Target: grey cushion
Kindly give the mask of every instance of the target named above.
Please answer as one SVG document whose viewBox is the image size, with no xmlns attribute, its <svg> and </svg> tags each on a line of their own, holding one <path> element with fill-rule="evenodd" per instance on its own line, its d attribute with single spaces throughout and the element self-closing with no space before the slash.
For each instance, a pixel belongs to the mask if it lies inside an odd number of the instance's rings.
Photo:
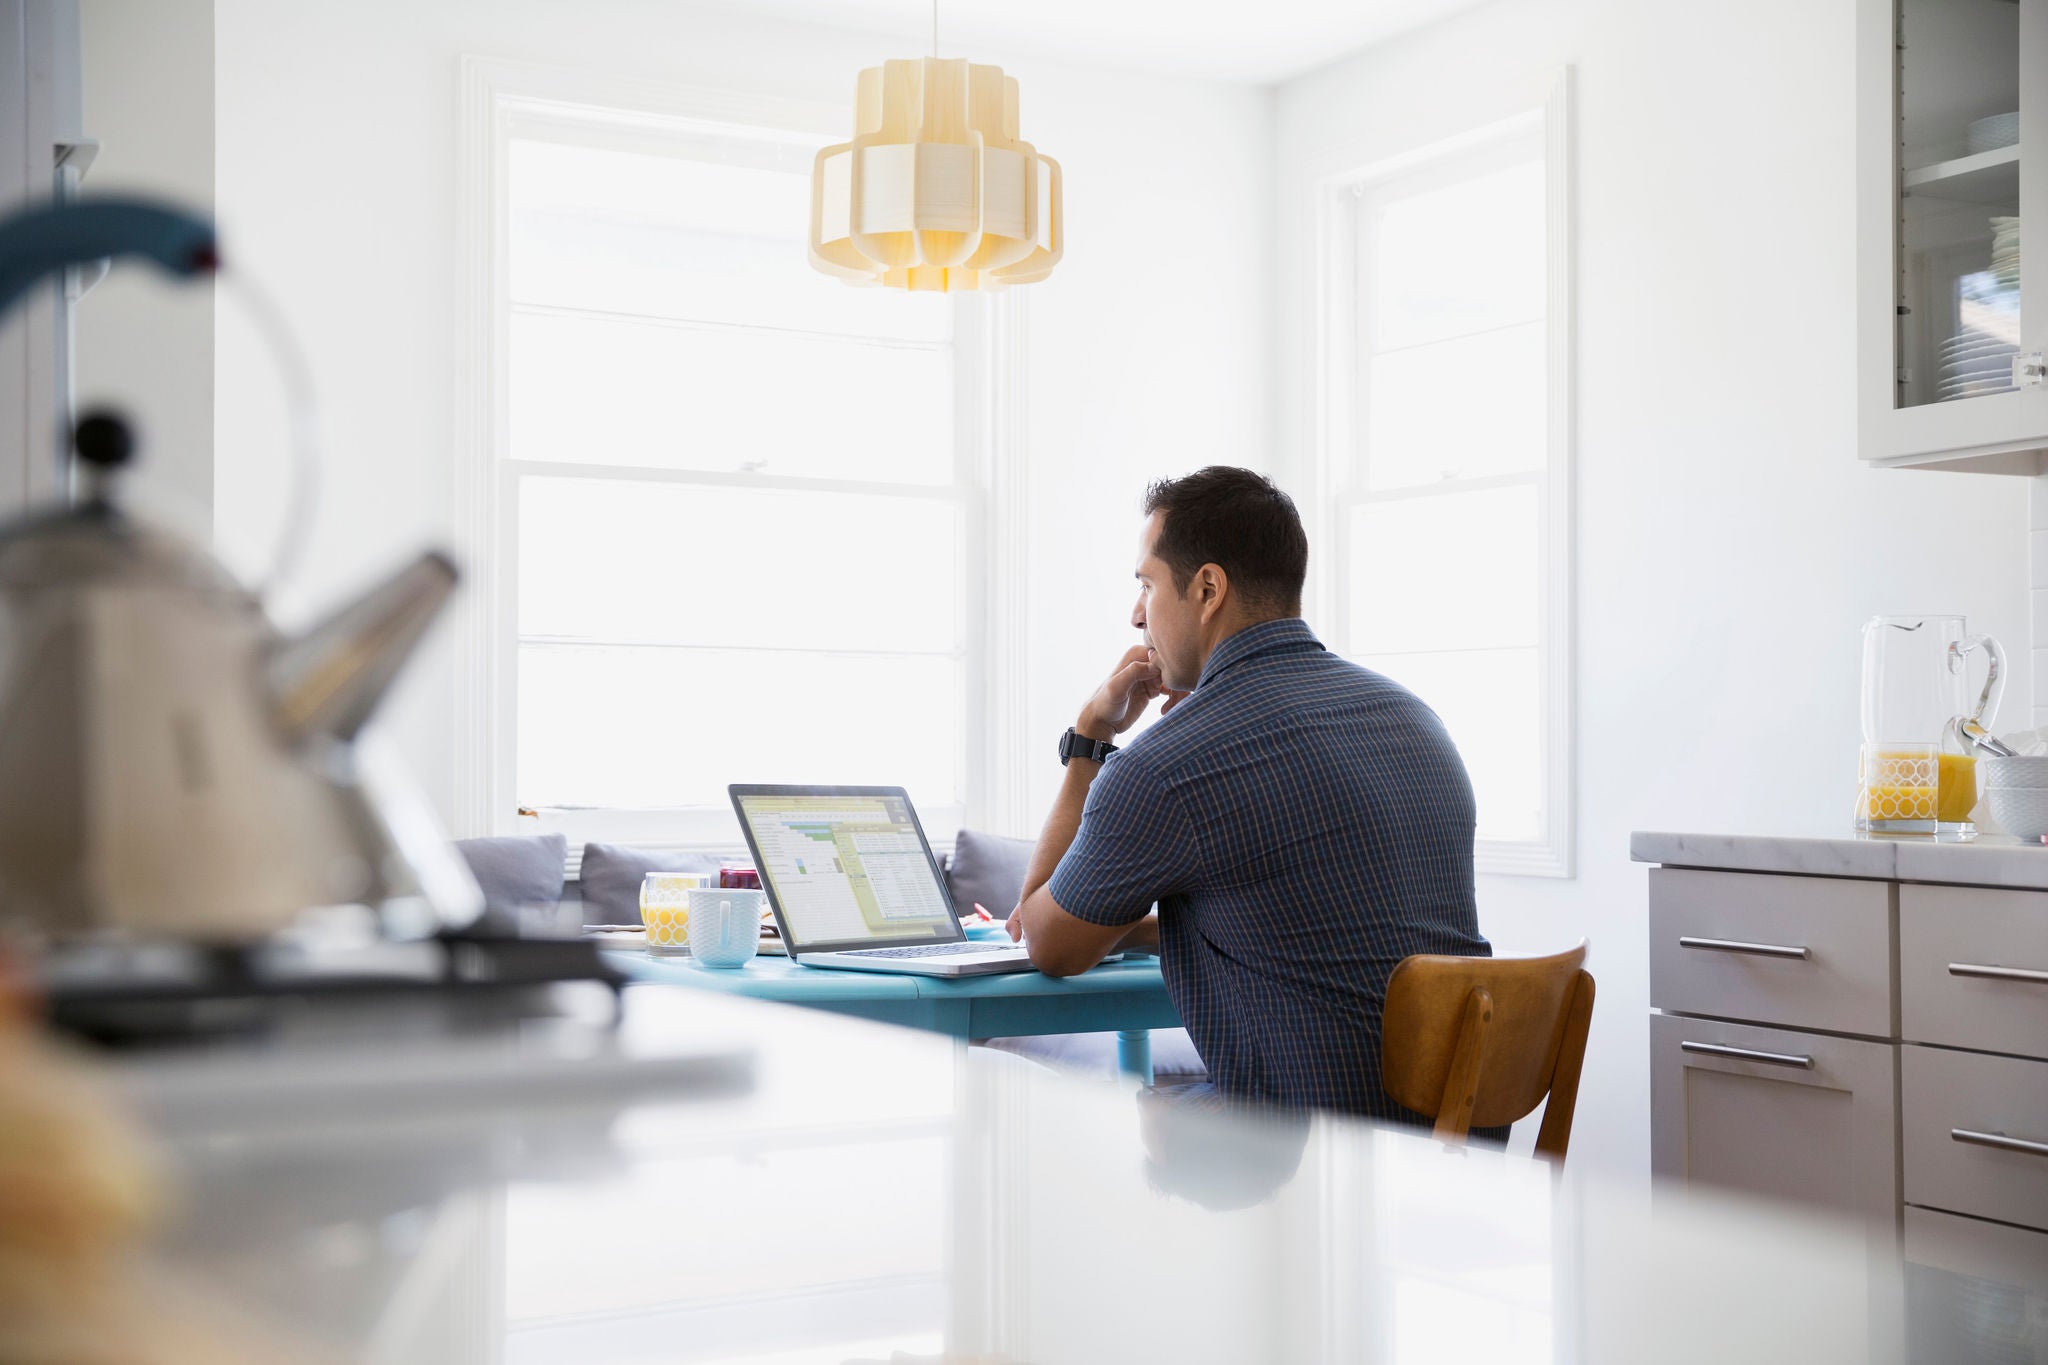
<svg viewBox="0 0 2048 1365">
<path fill-rule="evenodd" d="M 1118 1034 L 1111 1032 L 1000 1038 L 991 1040 L 987 1046 L 1054 1067 L 1110 1076 L 1116 1073 Z M 1153 1029 L 1150 1034 L 1155 1085 L 1163 1086 L 1186 1084 L 1207 1080 L 1206 1069 L 1185 1028 Z"/>
<path fill-rule="evenodd" d="M 957 833 L 955 847 L 945 869 L 946 880 L 957 914 L 970 914 L 978 901 L 998 920 L 1005 920 L 1020 898 L 1021 888 L 1035 845 L 1034 841 L 981 833 L 963 828 Z"/>
<path fill-rule="evenodd" d="M 536 836 L 496 837 L 459 840 L 455 845 L 483 892 L 487 906 L 496 909 L 557 905 L 563 896 L 566 840 L 560 833 Z"/>
<path fill-rule="evenodd" d="M 579 875 L 584 924 L 636 925 L 640 922 L 639 898 L 642 881 L 648 872 L 716 872 L 729 861 L 717 855 L 646 849 L 622 845 L 586 843 Z"/>
</svg>

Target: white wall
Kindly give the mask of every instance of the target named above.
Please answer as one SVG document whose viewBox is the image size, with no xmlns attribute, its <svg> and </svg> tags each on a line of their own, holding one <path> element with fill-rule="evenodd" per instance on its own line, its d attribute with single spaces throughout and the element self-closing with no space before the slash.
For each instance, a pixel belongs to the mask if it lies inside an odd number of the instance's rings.
<svg viewBox="0 0 2048 1365">
<path fill-rule="evenodd" d="M 1138 636 L 1130 627 L 1144 485 L 1215 463 L 1269 468 L 1271 416 L 1265 380 L 1271 350 L 1271 200 L 1256 188 L 1270 181 L 1271 101 L 1265 92 L 1222 86 L 1165 86 L 1146 99 L 1147 82 L 1082 78 L 1025 81 L 1030 135 L 1064 164 L 1070 247 L 1049 280 L 1022 291 L 1032 343 L 1029 385 L 1031 640 L 1026 733 L 1031 756 L 1028 834 L 1035 834 L 1062 778 L 1053 747 L 1094 690 Z"/>
<path fill-rule="evenodd" d="M 140 438 L 140 456 L 131 484 L 132 501 L 204 544 L 211 532 L 213 471 L 214 285 L 211 281 L 170 281 L 150 266 L 129 263 L 112 272 L 75 307 L 75 391 L 81 411 L 107 403 L 131 417 Z M 144 194 L 210 213 L 214 195 L 214 45 L 212 0 L 82 0 L 84 128 L 102 146 L 82 188 L 90 194 Z"/>
<path fill-rule="evenodd" d="M 1648 1169 L 1645 873 L 1626 858 L 1631 828 L 1844 834 L 1854 794 L 1860 622 L 1878 611 L 1957 611 L 2010 643 L 2017 673 L 2005 721 L 2024 725 L 2029 673 L 2025 480 L 1860 468 L 1855 456 L 1852 0 L 1736 0 L 1708 7 L 1626 0 L 1504 0 L 1294 81 L 1278 91 L 1276 160 L 1281 312 L 1274 374 L 1283 469 L 1299 470 L 1309 448 L 1308 187 L 1315 178 L 1484 123 L 1537 101 L 1555 66 L 1576 68 L 1577 527 L 1579 871 L 1576 881 L 1484 878 L 1481 925 L 1504 952 L 1550 951 L 1590 935 L 1600 998 L 1574 1132 L 1574 1159 L 1638 1173 Z"/>
<path fill-rule="evenodd" d="M 218 0 L 219 217 L 244 263 L 277 295 L 308 346 L 324 393 L 329 455 L 322 512 L 289 613 L 302 611 L 423 542 L 449 538 L 457 396 L 457 75 L 460 56 L 476 54 L 684 84 L 846 104 L 859 68 L 909 52 L 903 43 L 678 4 L 367 0 L 346 5 Z M 1220 459 L 1262 462 L 1266 437 L 1267 282 L 1270 97 L 1247 88 L 1098 72 L 974 49 L 1021 79 L 1023 133 L 1064 165 L 1069 253 L 1052 278 L 1029 293 L 1030 727 L 1049 775 L 1053 742 L 1124 645 L 1137 493 L 1147 478 Z M 221 549 L 246 568 L 261 562 L 279 506 L 282 423 L 262 355 L 223 312 L 219 352 L 215 525 Z M 451 642 L 441 638 L 402 687 L 390 723 L 444 812 L 454 808 Z"/>
</svg>

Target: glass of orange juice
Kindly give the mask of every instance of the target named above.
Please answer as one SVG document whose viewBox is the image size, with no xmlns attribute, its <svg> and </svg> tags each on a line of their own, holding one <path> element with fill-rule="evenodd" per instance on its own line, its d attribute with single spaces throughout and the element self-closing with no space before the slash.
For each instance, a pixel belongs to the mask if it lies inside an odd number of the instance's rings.
<svg viewBox="0 0 2048 1365">
<path fill-rule="evenodd" d="M 1945 831 L 1952 827 L 1974 833 L 1972 814 L 1979 797 L 1976 756 L 1965 753 L 1943 752 L 1937 755 L 1937 823 Z"/>
<path fill-rule="evenodd" d="M 716 874 L 651 872 L 644 875 L 640 896 L 640 915 L 647 934 L 647 951 L 654 955 L 683 955 L 689 953 L 689 892 L 716 883 Z"/>
<path fill-rule="evenodd" d="M 1864 746 L 1861 761 L 1859 826 L 1880 833 L 1935 833 L 1939 809 L 1940 754 L 1937 745 L 1890 742 Z"/>
</svg>

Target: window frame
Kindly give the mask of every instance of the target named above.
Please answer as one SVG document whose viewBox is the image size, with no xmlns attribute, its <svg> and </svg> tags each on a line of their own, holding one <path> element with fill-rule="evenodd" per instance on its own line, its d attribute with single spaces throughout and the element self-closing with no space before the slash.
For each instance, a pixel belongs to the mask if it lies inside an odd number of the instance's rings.
<svg viewBox="0 0 2048 1365">
<path fill-rule="evenodd" d="M 1538 638 L 1543 767 L 1543 834 L 1532 840 L 1478 840 L 1474 862 L 1480 874 L 1572 878 L 1576 853 L 1573 449 L 1575 433 L 1569 71 L 1558 70 L 1540 104 L 1451 137 L 1317 180 L 1314 197 L 1316 242 L 1315 315 L 1314 533 L 1333 552 L 1320 556 L 1311 583 L 1334 648 L 1350 658 L 1359 653 L 1350 637 L 1350 550 L 1346 531 L 1354 508 L 1364 503 L 1534 483 L 1539 489 L 1540 630 Z M 1374 185 L 1439 175 L 1458 180 L 1492 153 L 1532 136 L 1542 148 L 1546 203 L 1546 460 L 1543 470 L 1368 492 L 1356 475 L 1362 412 L 1360 385 L 1360 197 Z"/>
<path fill-rule="evenodd" d="M 469 582 L 457 615 L 455 830 L 468 836 L 562 831 L 571 843 L 571 867 L 586 840 L 719 853 L 744 851 L 729 808 L 545 810 L 539 820 L 519 818 L 516 792 L 519 635 L 517 612 L 518 494 L 522 477 L 620 478 L 651 483 L 822 491 L 845 490 L 938 499 L 957 508 L 961 530 L 963 696 L 960 805 L 920 808 L 935 845 L 949 848 L 954 827 L 1007 827 L 1021 818 L 1021 693 L 1007 681 L 1020 673 L 1024 653 L 1022 575 L 1001 572 L 1022 557 L 1019 358 L 1023 348 L 1021 311 L 1005 296 L 953 296 L 954 476 L 951 484 L 926 485 L 512 459 L 509 450 L 509 156 L 513 140 L 530 136 L 626 150 L 661 150 L 674 138 L 780 143 L 800 154 L 843 138 L 847 110 L 826 104 L 676 87 L 467 56 L 462 63 L 461 257 L 465 387 L 454 493 L 456 542 Z"/>
</svg>

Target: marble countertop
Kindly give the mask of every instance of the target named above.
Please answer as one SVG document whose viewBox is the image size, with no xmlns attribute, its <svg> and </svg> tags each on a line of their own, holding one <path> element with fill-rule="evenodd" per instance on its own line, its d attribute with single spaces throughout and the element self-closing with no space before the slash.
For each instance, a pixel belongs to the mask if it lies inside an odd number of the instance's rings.
<svg viewBox="0 0 2048 1365">
<path fill-rule="evenodd" d="M 2048 890 L 2048 845 L 1989 834 L 1967 843 L 1937 842 L 1928 837 L 1840 834 L 1829 836 L 1741 835 L 1635 830 L 1630 837 L 1630 855 L 1637 862 L 1717 869 Z"/>
<path fill-rule="evenodd" d="M 519 1365 L 607 1360 L 841 1362 L 1439 1361 L 1449 1341 L 1472 1359 L 1587 1362 L 1797 1360 L 1813 1365 L 1897 1359 L 1899 1266 L 1868 1261 L 1860 1229 L 1788 1209 L 1647 1190 L 1644 1183 L 1482 1150 L 1448 1151 L 1422 1134 L 1381 1130 L 1334 1117 L 1206 1115 L 917 1032 L 674 988 L 632 986 L 617 1034 L 523 1033 L 517 1045 L 536 1074 L 528 1093 L 397 1090 L 314 1111 L 253 1064 L 234 1095 L 214 1070 L 201 1103 L 175 1103 L 185 1079 L 171 1058 L 125 1057 L 111 1078 L 141 1113 L 178 1193 L 154 1253 L 187 1297 L 324 1349 L 317 1358 L 397 1364 L 500 1360 Z M 749 1069 L 709 1086 L 668 1061 L 744 1040 Z M 578 1058 L 608 1058 L 612 1086 L 564 1083 Z M 437 1044 L 418 1039 L 400 1052 L 425 1070 Z M 333 1073 L 347 1058 L 299 1056 L 309 1073 Z"/>
</svg>

